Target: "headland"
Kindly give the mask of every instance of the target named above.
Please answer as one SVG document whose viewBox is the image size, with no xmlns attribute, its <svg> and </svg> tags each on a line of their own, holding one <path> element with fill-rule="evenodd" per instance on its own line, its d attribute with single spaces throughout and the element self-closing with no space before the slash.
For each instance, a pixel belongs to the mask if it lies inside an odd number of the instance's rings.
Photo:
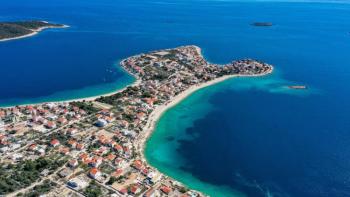
<svg viewBox="0 0 350 197">
<path fill-rule="evenodd" d="M 0 159 L 0 171 L 4 174 L 2 182 L 10 183 L 17 173 L 26 174 L 29 169 L 33 175 L 15 179 L 16 186 L 1 189 L 0 194 L 15 196 L 19 193 L 30 193 L 33 188 L 42 187 L 47 187 L 46 196 L 52 196 L 56 193 L 67 195 L 73 193 L 80 195 L 88 195 L 92 192 L 97 193 L 101 196 L 119 196 L 127 194 L 134 196 L 148 196 L 160 194 L 167 196 L 204 196 L 200 192 L 192 190 L 148 165 L 144 155 L 144 148 L 146 140 L 150 136 L 159 117 L 167 110 L 197 90 L 220 82 L 233 77 L 259 77 L 270 73 L 274 70 L 271 65 L 250 59 L 237 61 L 224 65 L 209 64 L 203 57 L 200 48 L 196 46 L 185 46 L 177 48 L 155 51 L 150 53 L 133 56 L 122 61 L 121 66 L 137 78 L 137 82 L 114 94 L 97 98 L 90 100 L 40 104 L 0 109 L 0 137 L 2 145 Z M 40 168 L 27 169 L 28 163 L 35 166 L 40 164 Z M 48 176 L 39 172 L 48 170 Z M 63 187 L 53 187 L 57 184 Z"/>
<path fill-rule="evenodd" d="M 24 38 L 33 36 L 46 29 L 53 28 L 66 28 L 70 26 L 60 24 L 56 24 L 50 23 L 46 21 L 20 21 L 18 22 L 0 22 L 0 41 L 7 41 L 11 40 Z"/>
</svg>

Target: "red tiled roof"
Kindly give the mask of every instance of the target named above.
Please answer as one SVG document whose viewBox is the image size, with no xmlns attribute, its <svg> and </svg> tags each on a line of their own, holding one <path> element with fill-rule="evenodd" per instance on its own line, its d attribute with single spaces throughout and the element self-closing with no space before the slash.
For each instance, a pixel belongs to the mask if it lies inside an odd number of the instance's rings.
<svg viewBox="0 0 350 197">
<path fill-rule="evenodd" d="M 60 144 L 59 140 L 55 139 L 52 139 L 50 143 L 52 145 L 56 145 Z"/>
<path fill-rule="evenodd" d="M 92 168 L 90 171 L 91 176 L 92 175 L 95 175 L 100 171 L 96 168 Z"/>
<path fill-rule="evenodd" d="M 165 193 L 168 194 L 173 190 L 169 187 L 167 186 L 162 185 L 164 186 L 161 186 L 160 190 Z"/>
<path fill-rule="evenodd" d="M 141 161 L 139 160 L 135 160 L 132 165 L 133 167 L 139 170 L 141 170 L 143 166 Z"/>
</svg>

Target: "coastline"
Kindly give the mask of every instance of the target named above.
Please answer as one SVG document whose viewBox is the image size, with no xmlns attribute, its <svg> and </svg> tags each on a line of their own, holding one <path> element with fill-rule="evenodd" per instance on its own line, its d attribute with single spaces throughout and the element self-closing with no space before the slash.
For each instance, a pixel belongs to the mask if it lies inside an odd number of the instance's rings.
<svg viewBox="0 0 350 197">
<path fill-rule="evenodd" d="M 47 26 L 36 29 L 32 29 L 30 30 L 34 32 L 25 35 L 11 38 L 0 39 L 0 42 L 4 42 L 8 41 L 21 39 L 34 36 L 41 32 L 42 31 L 47 30 L 45 29 L 56 28 L 68 28 L 71 26 L 66 25 L 62 25 L 64 26 Z M 42 21 L 45 22 L 47 21 Z"/>
<path fill-rule="evenodd" d="M 131 83 L 120 89 L 121 88 L 118 88 L 110 92 L 105 93 L 96 95 L 97 96 L 90 96 L 77 98 L 58 100 L 51 100 L 46 102 L 46 101 L 41 102 L 25 103 L 17 105 L 13 105 L 3 106 L 3 108 L 0 104 L 0 109 L 5 109 L 12 108 L 17 106 L 22 107 L 20 106 L 36 105 L 40 105 L 50 103 L 64 103 L 77 102 L 81 102 L 85 101 L 87 102 L 94 101 L 99 98 L 102 97 L 106 96 L 110 96 L 117 93 L 124 91 L 127 87 L 131 86 L 135 86 L 140 84 L 141 83 L 141 79 L 134 75 L 129 71 L 124 68 L 121 64 L 121 63 L 123 60 L 119 62 L 120 70 L 124 72 L 128 75 L 134 79 L 135 80 Z"/>
<path fill-rule="evenodd" d="M 141 80 L 137 78 L 135 78 L 136 80 L 132 83 L 128 85 L 121 89 L 116 90 L 109 93 L 99 95 L 95 96 L 88 97 L 75 99 L 65 100 L 67 101 L 61 101 L 64 102 L 80 102 L 84 101 L 88 102 L 90 101 L 94 101 L 99 98 L 102 97 L 106 96 L 110 96 L 123 91 L 127 88 L 133 86 L 139 85 L 141 82 Z"/>
<path fill-rule="evenodd" d="M 142 135 L 140 135 L 136 145 L 136 150 L 141 156 L 141 160 L 151 166 L 155 169 L 160 172 L 158 169 L 149 164 L 145 155 L 146 144 L 148 140 L 152 135 L 155 130 L 157 123 L 164 113 L 175 106 L 195 92 L 201 89 L 220 83 L 233 78 L 240 77 L 260 77 L 271 74 L 273 71 L 273 66 L 270 71 L 266 73 L 259 74 L 253 75 L 233 75 L 223 76 L 210 81 L 192 86 L 186 90 L 172 98 L 172 100 L 162 105 L 156 107 L 156 109 L 150 114 L 149 119 L 145 127 L 145 129 Z M 165 176 L 172 179 L 177 182 L 180 182 L 170 177 L 165 174 L 161 172 Z M 206 196 L 200 190 L 199 192 L 204 196 Z M 184 183 L 179 183 L 182 184 Z M 184 185 L 187 186 L 189 185 Z"/>
<path fill-rule="evenodd" d="M 176 95 L 168 98 L 168 100 L 163 103 L 159 105 L 154 105 L 153 111 L 149 114 L 147 118 L 143 127 L 141 128 L 143 132 L 139 134 L 133 143 L 133 145 L 135 148 L 135 152 L 139 155 L 139 159 L 148 166 L 163 175 L 165 178 L 184 186 L 201 194 L 201 196 L 208 196 L 199 191 L 198 191 L 178 181 L 173 178 L 168 176 L 149 164 L 145 155 L 146 142 L 151 136 L 156 126 L 158 121 L 165 112 L 179 103 L 195 92 L 201 89 L 205 88 L 232 78 L 239 77 L 258 77 L 267 75 L 273 72 L 273 68 L 272 66 L 267 69 L 257 74 L 225 74 L 209 80 L 200 82 L 196 84 L 190 85 L 181 91 Z M 38 105 L 46 103 L 67 103 L 79 101 L 95 101 L 99 98 L 103 96 L 110 96 L 120 92 L 124 91 L 128 88 L 133 86 L 137 86 L 141 85 L 144 80 L 139 74 L 134 71 L 129 67 L 127 62 L 129 58 L 122 60 L 120 64 L 126 72 L 135 78 L 136 80 L 132 83 L 128 85 L 121 89 L 105 94 L 84 98 L 75 99 L 55 102 L 45 102 L 33 104 L 31 105 Z M 201 52 L 200 48 L 196 46 L 187 46 L 192 47 L 197 51 L 197 56 L 204 59 Z M 130 57 L 132 58 L 140 58 L 143 54 L 138 55 Z M 207 64 L 214 66 L 220 66 L 215 64 Z M 20 106 L 27 106 L 31 104 L 25 104 Z M 179 47 L 178 49 L 187 47 Z M 162 51 L 154 51 L 159 53 Z M 3 107 L 6 108 L 12 108 L 10 107 Z"/>
</svg>

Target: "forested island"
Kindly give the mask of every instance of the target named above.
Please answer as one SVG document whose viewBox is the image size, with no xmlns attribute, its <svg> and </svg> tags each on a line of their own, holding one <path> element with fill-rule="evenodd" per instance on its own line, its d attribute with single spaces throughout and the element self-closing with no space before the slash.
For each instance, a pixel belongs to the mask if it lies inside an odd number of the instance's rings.
<svg viewBox="0 0 350 197">
<path fill-rule="evenodd" d="M 49 23 L 45 21 L 20 21 L 16 22 L 0 22 L 0 41 L 5 41 L 9 40 L 22 38 L 32 36 L 45 29 L 50 28 L 63 28 L 68 27 L 68 26 L 61 24 L 57 24 Z"/>
</svg>

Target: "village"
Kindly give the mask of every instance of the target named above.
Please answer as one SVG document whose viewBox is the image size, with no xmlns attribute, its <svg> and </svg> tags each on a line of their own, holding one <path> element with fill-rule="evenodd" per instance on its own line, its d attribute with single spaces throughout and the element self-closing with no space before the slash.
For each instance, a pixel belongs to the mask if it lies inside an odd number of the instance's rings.
<svg viewBox="0 0 350 197">
<path fill-rule="evenodd" d="M 127 58 L 121 62 L 121 66 L 136 78 L 137 82 L 110 96 L 102 96 L 94 100 L 88 100 L 72 102 L 62 102 L 12 107 L 0 109 L 0 195 L 7 196 L 131 196 L 154 197 L 168 196 L 185 197 L 191 197 L 204 196 L 201 193 L 190 189 L 148 165 L 143 155 L 144 143 L 150 133 L 151 116 L 158 107 L 168 105 L 172 99 L 191 87 L 197 87 L 204 83 L 226 76 L 260 76 L 272 72 L 273 66 L 250 59 L 237 61 L 224 65 L 209 64 L 202 56 L 199 48 L 195 46 L 185 46 L 179 48 L 156 51 Z"/>
</svg>

